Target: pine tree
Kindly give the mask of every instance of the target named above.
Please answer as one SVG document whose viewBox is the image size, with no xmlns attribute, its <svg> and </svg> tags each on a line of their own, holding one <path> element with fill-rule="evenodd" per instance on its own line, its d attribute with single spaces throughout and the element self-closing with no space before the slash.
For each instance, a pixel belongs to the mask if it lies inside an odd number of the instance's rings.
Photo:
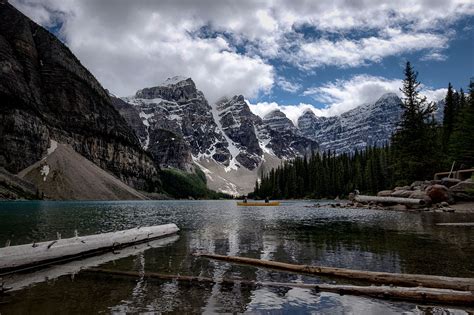
<svg viewBox="0 0 474 315">
<path fill-rule="evenodd" d="M 463 167 L 467 168 L 470 167 L 474 167 L 474 81 L 471 80 L 469 87 L 469 96 L 463 100 L 464 95 L 460 95 L 460 112 L 451 139 L 450 144 L 451 158 L 455 161 L 459 168 Z"/>
<path fill-rule="evenodd" d="M 404 72 L 405 76 L 401 90 L 404 95 L 402 105 L 403 112 L 399 128 L 393 136 L 392 140 L 394 155 L 394 166 L 395 176 L 399 184 L 406 184 L 414 180 L 425 179 L 431 176 L 435 172 L 438 162 L 438 154 L 436 147 L 437 132 L 435 122 L 433 117 L 436 107 L 434 103 L 428 103 L 425 97 L 419 94 L 420 84 L 417 80 L 418 73 L 413 68 L 408 61 Z"/>
<path fill-rule="evenodd" d="M 446 152 L 447 146 L 448 148 L 449 139 L 453 130 L 454 120 L 457 104 L 456 100 L 457 98 L 452 86 L 450 82 L 448 85 L 448 90 L 445 99 L 445 103 L 443 115 L 443 148 Z"/>
</svg>

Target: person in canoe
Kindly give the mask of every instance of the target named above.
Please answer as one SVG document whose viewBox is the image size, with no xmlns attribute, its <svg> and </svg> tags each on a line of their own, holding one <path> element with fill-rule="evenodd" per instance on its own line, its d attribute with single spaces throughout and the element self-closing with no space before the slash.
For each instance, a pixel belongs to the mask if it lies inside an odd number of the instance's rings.
<svg viewBox="0 0 474 315">
<path fill-rule="evenodd" d="M 245 196 L 243 200 L 243 203 L 247 203 L 248 201 L 247 196 Z"/>
<path fill-rule="evenodd" d="M 265 203 L 269 203 L 270 201 L 269 202 L 269 198 L 268 195 L 265 199 Z"/>
</svg>

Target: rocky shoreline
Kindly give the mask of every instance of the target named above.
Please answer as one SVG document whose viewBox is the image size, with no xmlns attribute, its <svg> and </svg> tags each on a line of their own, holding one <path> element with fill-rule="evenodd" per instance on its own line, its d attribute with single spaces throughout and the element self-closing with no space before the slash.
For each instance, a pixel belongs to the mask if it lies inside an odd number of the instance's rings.
<svg viewBox="0 0 474 315">
<path fill-rule="evenodd" d="M 360 201 L 356 193 L 350 193 L 349 200 L 331 204 L 319 203 L 307 207 L 318 208 L 325 208 L 329 207 L 336 208 L 360 208 L 380 210 L 403 211 L 409 211 L 420 212 L 424 211 L 433 212 L 469 212 L 474 213 L 474 182 L 471 178 L 463 181 L 457 179 L 445 178 L 441 180 L 421 181 L 414 181 L 410 186 L 396 187 L 391 190 L 385 190 L 378 192 L 377 197 L 373 197 L 374 201 Z M 407 203 L 402 203 L 390 202 L 391 197 L 405 199 L 415 199 L 420 200 L 420 204 L 416 205 Z M 388 197 L 386 201 L 379 201 L 383 199 L 378 197 Z"/>
</svg>

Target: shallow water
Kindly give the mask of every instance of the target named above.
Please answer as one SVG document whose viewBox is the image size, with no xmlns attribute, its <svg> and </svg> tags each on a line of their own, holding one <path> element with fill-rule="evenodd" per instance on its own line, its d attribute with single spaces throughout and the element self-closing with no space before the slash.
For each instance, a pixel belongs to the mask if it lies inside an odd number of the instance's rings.
<svg viewBox="0 0 474 315">
<path fill-rule="evenodd" d="M 148 272 L 209 277 L 216 279 L 228 278 L 264 281 L 348 283 L 340 280 L 305 276 L 213 261 L 192 256 L 193 251 L 201 251 L 229 255 L 237 255 L 296 263 L 392 272 L 433 274 L 451 276 L 474 277 L 474 227 L 436 226 L 438 222 L 461 222 L 474 221 L 474 215 L 463 214 L 391 212 L 361 209 L 309 208 L 312 202 L 302 201 L 283 202 L 281 207 L 237 207 L 234 201 L 129 201 L 125 202 L 0 202 L 0 243 L 2 247 L 8 239 L 14 245 L 54 239 L 59 231 L 63 238 L 72 237 L 76 229 L 81 236 L 142 226 L 175 223 L 182 229 L 177 237 L 111 254 L 24 275 L 14 280 L 4 279 L 13 283 L 14 291 L 0 298 L 0 314 L 55 313 L 62 314 L 69 313 L 86 314 L 95 313 L 182 312 L 316 313 L 336 314 L 340 313 L 373 314 L 407 313 L 430 314 L 444 311 L 461 314 L 474 309 L 424 305 L 316 292 L 304 289 L 288 289 L 215 284 L 188 284 L 170 280 L 166 281 L 142 277 Z M 114 276 L 88 270 L 77 272 L 81 267 L 98 266 L 104 269 L 114 269 L 139 272 L 139 277 Z"/>
</svg>

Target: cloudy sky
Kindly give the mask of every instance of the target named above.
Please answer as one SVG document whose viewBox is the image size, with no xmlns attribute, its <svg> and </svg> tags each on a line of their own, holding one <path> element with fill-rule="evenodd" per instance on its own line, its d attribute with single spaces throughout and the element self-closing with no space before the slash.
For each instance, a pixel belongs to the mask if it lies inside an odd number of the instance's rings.
<svg viewBox="0 0 474 315">
<path fill-rule="evenodd" d="M 133 95 L 139 88 L 155 86 L 169 77 L 179 75 L 191 77 L 211 102 L 224 95 L 242 94 L 250 101 L 252 110 L 262 115 L 272 109 L 281 108 L 293 119 L 304 109 L 311 108 L 319 115 L 335 115 L 367 102 L 372 102 L 386 92 L 398 92 L 405 61 L 410 60 L 418 71 L 426 94 L 432 99 L 439 98 L 450 80 L 456 88 L 465 87 L 474 73 L 474 0 L 422 0 L 418 1 L 366 0 L 239 0 L 94 0 L 9 0 L 12 4 L 36 22 L 46 27 L 68 45 L 86 67 L 97 77 L 104 87 L 119 96 Z"/>
</svg>

